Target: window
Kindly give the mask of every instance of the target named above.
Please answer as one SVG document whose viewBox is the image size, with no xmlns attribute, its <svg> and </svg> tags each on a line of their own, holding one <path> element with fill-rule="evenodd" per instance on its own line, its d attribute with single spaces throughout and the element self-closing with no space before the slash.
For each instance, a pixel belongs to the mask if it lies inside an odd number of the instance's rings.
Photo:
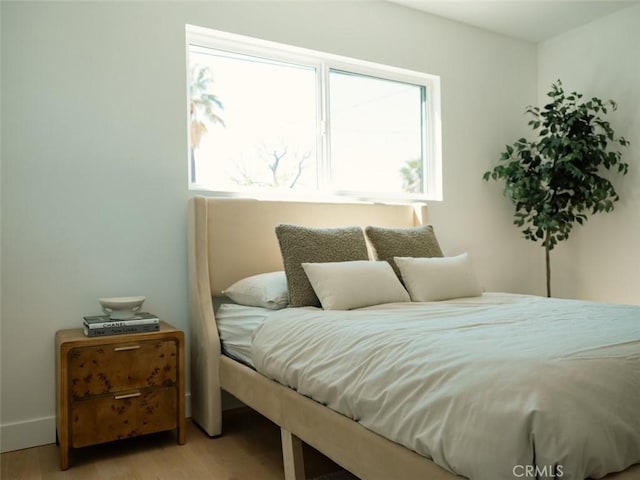
<svg viewBox="0 0 640 480">
<path fill-rule="evenodd" d="M 189 105 L 189 174 L 191 189 L 214 191 L 220 195 L 298 197 L 322 197 L 333 196 L 381 201 L 405 201 L 441 198 L 439 107 L 439 78 L 434 76 L 195 27 L 187 26 Z"/>
</svg>

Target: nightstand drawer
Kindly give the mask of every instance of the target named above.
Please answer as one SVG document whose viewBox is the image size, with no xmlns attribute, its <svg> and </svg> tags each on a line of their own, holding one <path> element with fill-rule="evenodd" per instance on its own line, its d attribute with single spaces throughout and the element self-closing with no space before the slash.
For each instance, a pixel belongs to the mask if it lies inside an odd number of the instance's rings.
<svg viewBox="0 0 640 480">
<path fill-rule="evenodd" d="M 73 447 L 80 447 L 156 432 L 173 429 L 178 426 L 176 414 L 177 402 L 177 389 L 173 387 L 163 387 L 144 390 L 123 392 L 101 396 L 75 402 L 71 405 L 71 438 Z"/>
<path fill-rule="evenodd" d="M 177 376 L 177 356 L 178 348 L 176 342 L 172 340 L 124 342 L 117 344 L 75 348 L 69 351 L 69 376 L 70 396 L 75 400 L 86 398 L 93 395 L 157 386 L 175 385 Z"/>
</svg>

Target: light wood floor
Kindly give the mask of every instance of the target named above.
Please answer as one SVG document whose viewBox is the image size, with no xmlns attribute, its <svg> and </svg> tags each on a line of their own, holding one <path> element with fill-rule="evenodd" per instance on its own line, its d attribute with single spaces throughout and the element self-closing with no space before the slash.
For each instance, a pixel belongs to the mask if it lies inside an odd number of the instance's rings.
<svg viewBox="0 0 640 480">
<path fill-rule="evenodd" d="M 54 444 L 0 454 L 1 471 L 0 478 L 4 480 L 70 479 L 77 480 L 93 479 L 104 480 L 278 480 L 284 479 L 280 443 L 280 432 L 278 427 L 260 415 L 248 409 L 224 411 L 223 421 L 224 431 L 222 437 L 211 439 L 191 421 L 187 421 L 187 443 L 182 446 L 177 445 L 175 432 L 167 432 L 95 446 L 71 450 L 71 468 L 63 472 L 59 470 L 59 448 Z M 338 470 L 336 465 L 316 451 L 305 445 L 304 455 L 307 478 Z"/>
</svg>

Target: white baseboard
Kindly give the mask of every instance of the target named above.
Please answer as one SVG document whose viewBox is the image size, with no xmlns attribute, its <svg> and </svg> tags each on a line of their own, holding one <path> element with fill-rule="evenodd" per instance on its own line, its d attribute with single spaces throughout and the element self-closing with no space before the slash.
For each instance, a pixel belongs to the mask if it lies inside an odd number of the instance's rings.
<svg viewBox="0 0 640 480">
<path fill-rule="evenodd" d="M 50 416 L 9 423 L 0 425 L 0 452 L 6 452 L 39 446 L 54 443 L 56 439 L 56 434 L 55 415 Z M 187 393 L 185 397 L 186 404 L 185 409 L 187 418 L 191 417 L 191 408 L 190 393 Z"/>
<path fill-rule="evenodd" d="M 0 450 L 2 453 L 10 451 L 23 449 L 53 443 L 55 442 L 55 415 L 50 416 L 5 424 L 0 426 Z"/>
</svg>

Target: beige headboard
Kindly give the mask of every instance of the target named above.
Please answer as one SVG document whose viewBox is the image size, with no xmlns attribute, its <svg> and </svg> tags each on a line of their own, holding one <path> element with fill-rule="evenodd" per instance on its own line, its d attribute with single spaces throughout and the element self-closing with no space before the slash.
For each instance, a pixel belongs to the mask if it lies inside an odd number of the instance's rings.
<svg viewBox="0 0 640 480">
<path fill-rule="evenodd" d="M 277 224 L 287 223 L 318 227 L 335 227 L 353 225 L 364 226 L 368 225 L 400 227 L 422 225 L 426 220 L 426 204 L 408 205 L 395 205 L 363 203 L 356 204 L 283 202 L 242 199 L 219 199 L 199 197 L 197 201 L 206 203 L 208 261 L 212 295 L 219 295 L 222 290 L 234 282 L 249 275 L 283 269 L 280 251 L 274 229 Z"/>
</svg>

